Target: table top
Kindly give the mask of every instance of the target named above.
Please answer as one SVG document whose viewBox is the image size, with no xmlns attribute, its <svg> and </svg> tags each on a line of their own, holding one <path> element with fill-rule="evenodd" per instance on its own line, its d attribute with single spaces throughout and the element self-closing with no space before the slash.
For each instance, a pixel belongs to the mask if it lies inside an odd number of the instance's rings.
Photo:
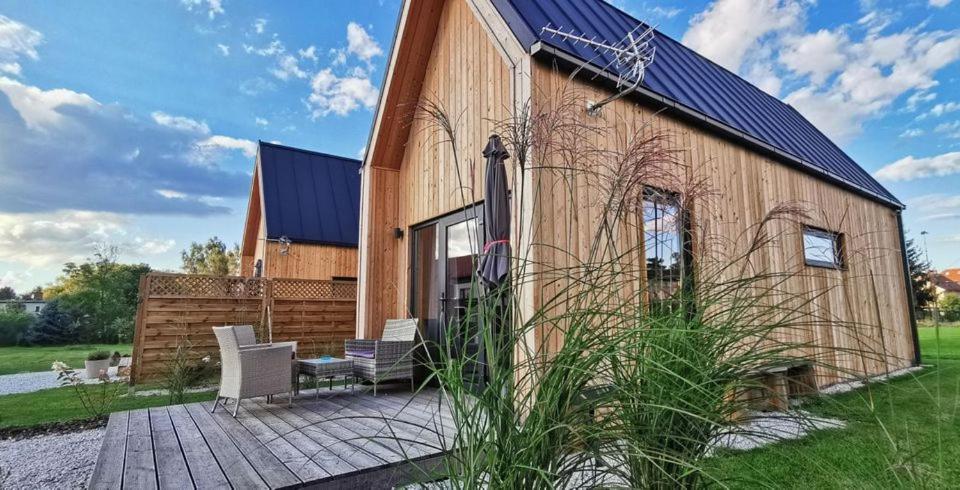
<svg viewBox="0 0 960 490">
<path fill-rule="evenodd" d="M 332 357 L 328 358 L 301 359 L 299 359 L 298 362 L 303 364 L 318 365 L 325 365 L 343 363 L 348 362 L 353 364 L 353 359 L 347 359 Z"/>
</svg>

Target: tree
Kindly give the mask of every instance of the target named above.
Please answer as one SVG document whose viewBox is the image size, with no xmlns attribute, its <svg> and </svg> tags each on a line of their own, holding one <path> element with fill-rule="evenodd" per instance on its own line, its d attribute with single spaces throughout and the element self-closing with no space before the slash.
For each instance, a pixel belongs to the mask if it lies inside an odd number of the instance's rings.
<svg viewBox="0 0 960 490">
<path fill-rule="evenodd" d="M 0 300 L 9 300 L 16 299 L 17 296 L 15 291 L 12 287 L 8 286 L 0 287 Z"/>
<path fill-rule="evenodd" d="M 930 264 L 922 259 L 923 255 L 913 239 L 906 240 L 906 249 L 907 260 L 911 278 L 911 284 L 914 297 L 914 303 L 916 308 L 924 308 L 928 306 L 932 306 L 936 304 L 936 293 L 929 279 L 931 274 L 930 268 Z"/>
<path fill-rule="evenodd" d="M 82 323 L 84 319 L 82 314 L 65 304 L 59 299 L 55 299 L 47 304 L 28 331 L 25 337 L 27 342 L 34 345 L 59 345 L 78 342 Z"/>
<path fill-rule="evenodd" d="M 20 300 L 43 300 L 43 288 L 40 286 L 36 286 L 34 289 L 27 293 L 20 294 Z"/>
<path fill-rule="evenodd" d="M 181 254 L 184 272 L 191 274 L 205 274 L 221 276 L 238 274 L 240 255 L 239 245 L 235 244 L 230 250 L 218 237 L 214 236 L 205 243 L 192 242 L 188 249 L 183 250 Z"/>
<path fill-rule="evenodd" d="M 960 295 L 952 294 L 947 294 L 941 299 L 939 304 L 940 312 L 944 321 L 953 322 L 960 321 Z"/>
<path fill-rule="evenodd" d="M 12 309 L 0 309 L 0 346 L 9 346 L 18 345 L 25 335 L 32 324 L 34 319 L 33 315 L 27 313 L 23 311 Z"/>
<path fill-rule="evenodd" d="M 151 270 L 147 264 L 123 264 L 116 262 L 116 249 L 107 249 L 96 254 L 93 258 L 82 264 L 66 263 L 62 274 L 53 285 L 47 288 L 43 293 L 45 299 L 59 299 L 72 310 L 82 313 L 84 319 L 82 330 L 78 333 L 84 341 L 117 342 L 132 338 L 132 320 L 136 312 L 140 277 Z"/>
</svg>

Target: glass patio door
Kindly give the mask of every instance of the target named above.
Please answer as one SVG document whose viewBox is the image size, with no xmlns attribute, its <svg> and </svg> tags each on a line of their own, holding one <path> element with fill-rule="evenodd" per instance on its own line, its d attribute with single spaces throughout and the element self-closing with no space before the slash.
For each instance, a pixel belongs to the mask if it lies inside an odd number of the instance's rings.
<svg viewBox="0 0 960 490">
<path fill-rule="evenodd" d="M 422 335 L 429 347 L 420 353 L 417 374 L 421 379 L 429 373 L 425 363 L 436 362 L 442 357 L 439 349 L 444 349 L 454 358 L 482 361 L 483 355 L 475 313 L 481 290 L 476 275 L 477 263 L 482 246 L 483 229 L 482 222 L 482 207 L 477 206 L 417 227 L 413 231 L 411 307 L 413 314 L 422 320 Z M 467 367 L 465 375 L 471 383 L 482 382 L 482 370 L 472 361 Z"/>
</svg>

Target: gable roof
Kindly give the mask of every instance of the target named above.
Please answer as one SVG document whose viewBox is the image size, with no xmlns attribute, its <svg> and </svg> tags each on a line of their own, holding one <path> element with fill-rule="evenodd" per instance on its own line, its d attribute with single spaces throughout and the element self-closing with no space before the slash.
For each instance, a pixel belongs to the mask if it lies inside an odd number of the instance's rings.
<svg viewBox="0 0 960 490">
<path fill-rule="evenodd" d="M 263 198 L 263 216 L 266 226 L 266 238 L 278 239 L 286 235 L 291 241 L 353 247 L 357 247 L 359 234 L 360 183 L 360 161 L 353 159 L 259 141 L 258 154 L 260 186 Z"/>
<path fill-rule="evenodd" d="M 904 205 L 822 133 L 793 108 L 667 36 L 657 31 L 653 43 L 656 49 L 655 61 L 647 68 L 640 92 L 679 109 L 690 117 L 700 120 L 764 149 L 790 164 L 885 204 L 900 208 Z M 497 9 L 521 44 L 533 54 L 544 52 L 579 64 L 585 63 L 616 78 L 611 56 L 541 31 L 544 26 L 560 27 L 586 37 L 616 42 L 642 22 L 602 0 L 492 0 Z"/>
</svg>

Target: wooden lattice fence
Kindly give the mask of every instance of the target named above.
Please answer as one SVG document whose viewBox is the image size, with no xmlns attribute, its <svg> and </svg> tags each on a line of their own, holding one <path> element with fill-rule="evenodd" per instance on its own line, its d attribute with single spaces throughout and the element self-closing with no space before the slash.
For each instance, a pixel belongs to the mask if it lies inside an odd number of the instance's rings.
<svg viewBox="0 0 960 490">
<path fill-rule="evenodd" d="M 300 358 L 325 353 L 342 354 L 343 340 L 354 338 L 356 319 L 356 283 L 346 282 L 275 278 L 271 279 L 159 273 L 152 273 L 141 277 L 134 346 L 131 382 L 135 383 L 161 376 L 180 345 L 188 345 L 190 357 L 197 360 L 209 355 L 212 362 L 216 362 L 218 349 L 212 326 L 253 324 L 262 342 L 268 341 L 271 333 L 273 341 L 297 341 Z"/>
</svg>

